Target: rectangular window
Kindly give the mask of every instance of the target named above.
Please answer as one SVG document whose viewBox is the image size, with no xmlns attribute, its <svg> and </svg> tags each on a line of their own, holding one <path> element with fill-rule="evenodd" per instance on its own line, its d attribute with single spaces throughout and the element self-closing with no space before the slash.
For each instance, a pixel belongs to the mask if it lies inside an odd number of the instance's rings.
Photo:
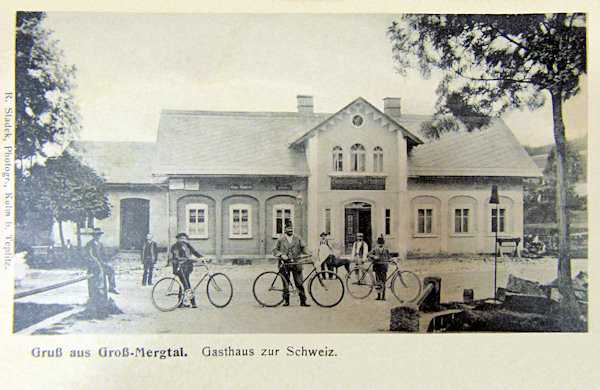
<svg viewBox="0 0 600 390">
<path fill-rule="evenodd" d="M 251 205 L 240 204 L 230 205 L 230 238 L 252 238 L 252 230 L 251 209 Z"/>
<path fill-rule="evenodd" d="M 417 219 L 417 223 L 418 227 L 417 232 L 423 234 L 433 234 L 432 226 L 433 228 L 433 219 L 432 221 L 433 213 L 433 209 L 418 209 Z"/>
<path fill-rule="evenodd" d="M 506 232 L 506 209 L 502 208 L 492 208 L 491 211 L 491 232 L 494 233 L 496 232 L 496 227 L 498 226 L 498 233 Z"/>
<path fill-rule="evenodd" d="M 385 233 L 386 235 L 390 235 L 391 233 L 391 209 L 385 209 Z"/>
<path fill-rule="evenodd" d="M 383 172 L 383 154 L 381 153 L 376 153 L 373 155 L 374 161 L 373 160 L 374 165 L 374 172 Z"/>
<path fill-rule="evenodd" d="M 343 170 L 343 153 L 340 151 L 335 151 L 334 149 L 333 156 L 333 171 L 338 172 L 344 171 Z"/>
<path fill-rule="evenodd" d="M 331 234 L 331 209 L 325 209 L 325 223 L 324 230 L 327 234 Z"/>
<path fill-rule="evenodd" d="M 186 231 L 191 238 L 208 238 L 208 228 L 207 224 L 208 218 L 208 206 L 205 204 L 190 204 L 186 206 Z"/>
<path fill-rule="evenodd" d="M 454 233 L 469 233 L 469 209 L 455 209 L 454 222 Z"/>
<path fill-rule="evenodd" d="M 294 220 L 294 205 L 275 205 L 274 208 L 273 236 L 277 237 L 284 233 L 285 225 L 291 223 L 293 226 Z"/>
</svg>

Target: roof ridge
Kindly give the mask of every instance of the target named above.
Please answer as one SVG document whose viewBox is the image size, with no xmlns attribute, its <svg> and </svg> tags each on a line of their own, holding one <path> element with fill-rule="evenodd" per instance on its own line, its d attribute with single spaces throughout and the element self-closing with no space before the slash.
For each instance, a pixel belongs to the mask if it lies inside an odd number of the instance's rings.
<svg viewBox="0 0 600 390">
<path fill-rule="evenodd" d="M 201 110 L 185 110 L 163 109 L 160 115 L 203 115 L 226 116 L 252 116 L 256 117 L 265 116 L 269 117 L 273 116 L 307 118 L 313 118 L 317 117 L 330 116 L 330 113 L 323 113 L 301 114 L 297 112 L 273 111 L 274 112 L 262 111 L 223 111 Z"/>
</svg>

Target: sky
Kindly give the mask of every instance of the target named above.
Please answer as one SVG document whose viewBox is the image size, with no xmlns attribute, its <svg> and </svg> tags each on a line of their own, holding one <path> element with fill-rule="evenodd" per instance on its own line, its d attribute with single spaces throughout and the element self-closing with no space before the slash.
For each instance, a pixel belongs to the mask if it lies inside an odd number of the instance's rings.
<svg viewBox="0 0 600 390">
<path fill-rule="evenodd" d="M 296 95 L 314 95 L 315 112 L 336 112 L 361 95 L 382 110 L 384 97 L 401 97 L 402 112 L 408 114 L 433 114 L 437 79 L 424 80 L 418 72 L 409 72 L 406 78 L 395 72 L 391 44 L 386 34 L 387 28 L 399 15 L 381 14 L 376 15 L 228 14 L 49 13 L 43 25 L 51 29 L 65 55 L 64 61 L 77 67 L 76 87 L 73 92 L 80 111 L 82 128 L 81 140 L 155 141 L 161 109 L 175 109 L 231 111 L 296 111 Z M 535 112 L 517 111 L 503 117 L 522 144 L 534 146 L 553 143 L 551 111 L 548 104 Z M 582 93 L 565 104 L 564 115 L 568 138 L 577 138 L 587 133 L 587 86 L 583 78 Z"/>
</svg>

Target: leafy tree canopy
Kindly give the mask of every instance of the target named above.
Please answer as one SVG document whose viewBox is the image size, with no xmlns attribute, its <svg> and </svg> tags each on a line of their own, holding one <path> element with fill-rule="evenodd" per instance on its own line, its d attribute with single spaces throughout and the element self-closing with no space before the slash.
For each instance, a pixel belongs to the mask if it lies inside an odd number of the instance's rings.
<svg viewBox="0 0 600 390">
<path fill-rule="evenodd" d="M 448 117 L 459 118 L 468 130 L 485 126 L 488 121 L 486 117 L 500 114 L 511 108 L 539 108 L 545 102 L 544 89 L 558 96 L 564 101 L 579 93 L 579 77 L 587 72 L 585 14 L 568 14 L 482 15 L 406 15 L 398 22 L 393 23 L 388 32 L 393 44 L 393 51 L 398 71 L 405 75 L 408 68 L 418 68 L 427 79 L 435 68 L 444 74 L 437 90 L 436 117 L 425 129 L 431 136 L 438 137 L 443 132 L 457 129 L 455 124 Z"/>
<path fill-rule="evenodd" d="M 45 16 L 42 12 L 18 12 L 16 24 L 16 58 L 15 62 L 16 112 L 16 156 L 17 167 L 25 170 L 38 161 L 44 161 L 46 157 L 52 157 L 61 153 L 71 140 L 79 131 L 78 115 L 71 93 L 74 83 L 75 67 L 62 64 L 63 52 L 58 48 L 57 41 L 52 39 L 50 32 L 39 25 Z"/>
<path fill-rule="evenodd" d="M 110 216 L 110 206 L 106 193 L 105 180 L 96 174 L 93 169 L 81 163 L 78 158 L 65 151 L 60 157 L 48 160 L 45 166 L 39 165 L 33 166 L 27 176 L 17 171 L 15 184 L 17 196 L 16 200 L 17 220 L 23 217 L 23 212 L 32 211 L 40 215 L 50 217 L 58 221 L 70 221 L 80 223 L 90 216 L 101 220 Z"/>
</svg>

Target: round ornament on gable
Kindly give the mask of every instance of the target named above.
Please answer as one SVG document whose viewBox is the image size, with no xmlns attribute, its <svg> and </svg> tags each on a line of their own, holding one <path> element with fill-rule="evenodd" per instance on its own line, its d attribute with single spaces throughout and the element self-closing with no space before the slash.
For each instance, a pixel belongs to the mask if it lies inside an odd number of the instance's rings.
<svg viewBox="0 0 600 390">
<path fill-rule="evenodd" d="M 357 114 L 352 117 L 352 124 L 356 127 L 360 127 L 363 123 L 364 120 L 362 116 L 358 114 Z"/>
</svg>

